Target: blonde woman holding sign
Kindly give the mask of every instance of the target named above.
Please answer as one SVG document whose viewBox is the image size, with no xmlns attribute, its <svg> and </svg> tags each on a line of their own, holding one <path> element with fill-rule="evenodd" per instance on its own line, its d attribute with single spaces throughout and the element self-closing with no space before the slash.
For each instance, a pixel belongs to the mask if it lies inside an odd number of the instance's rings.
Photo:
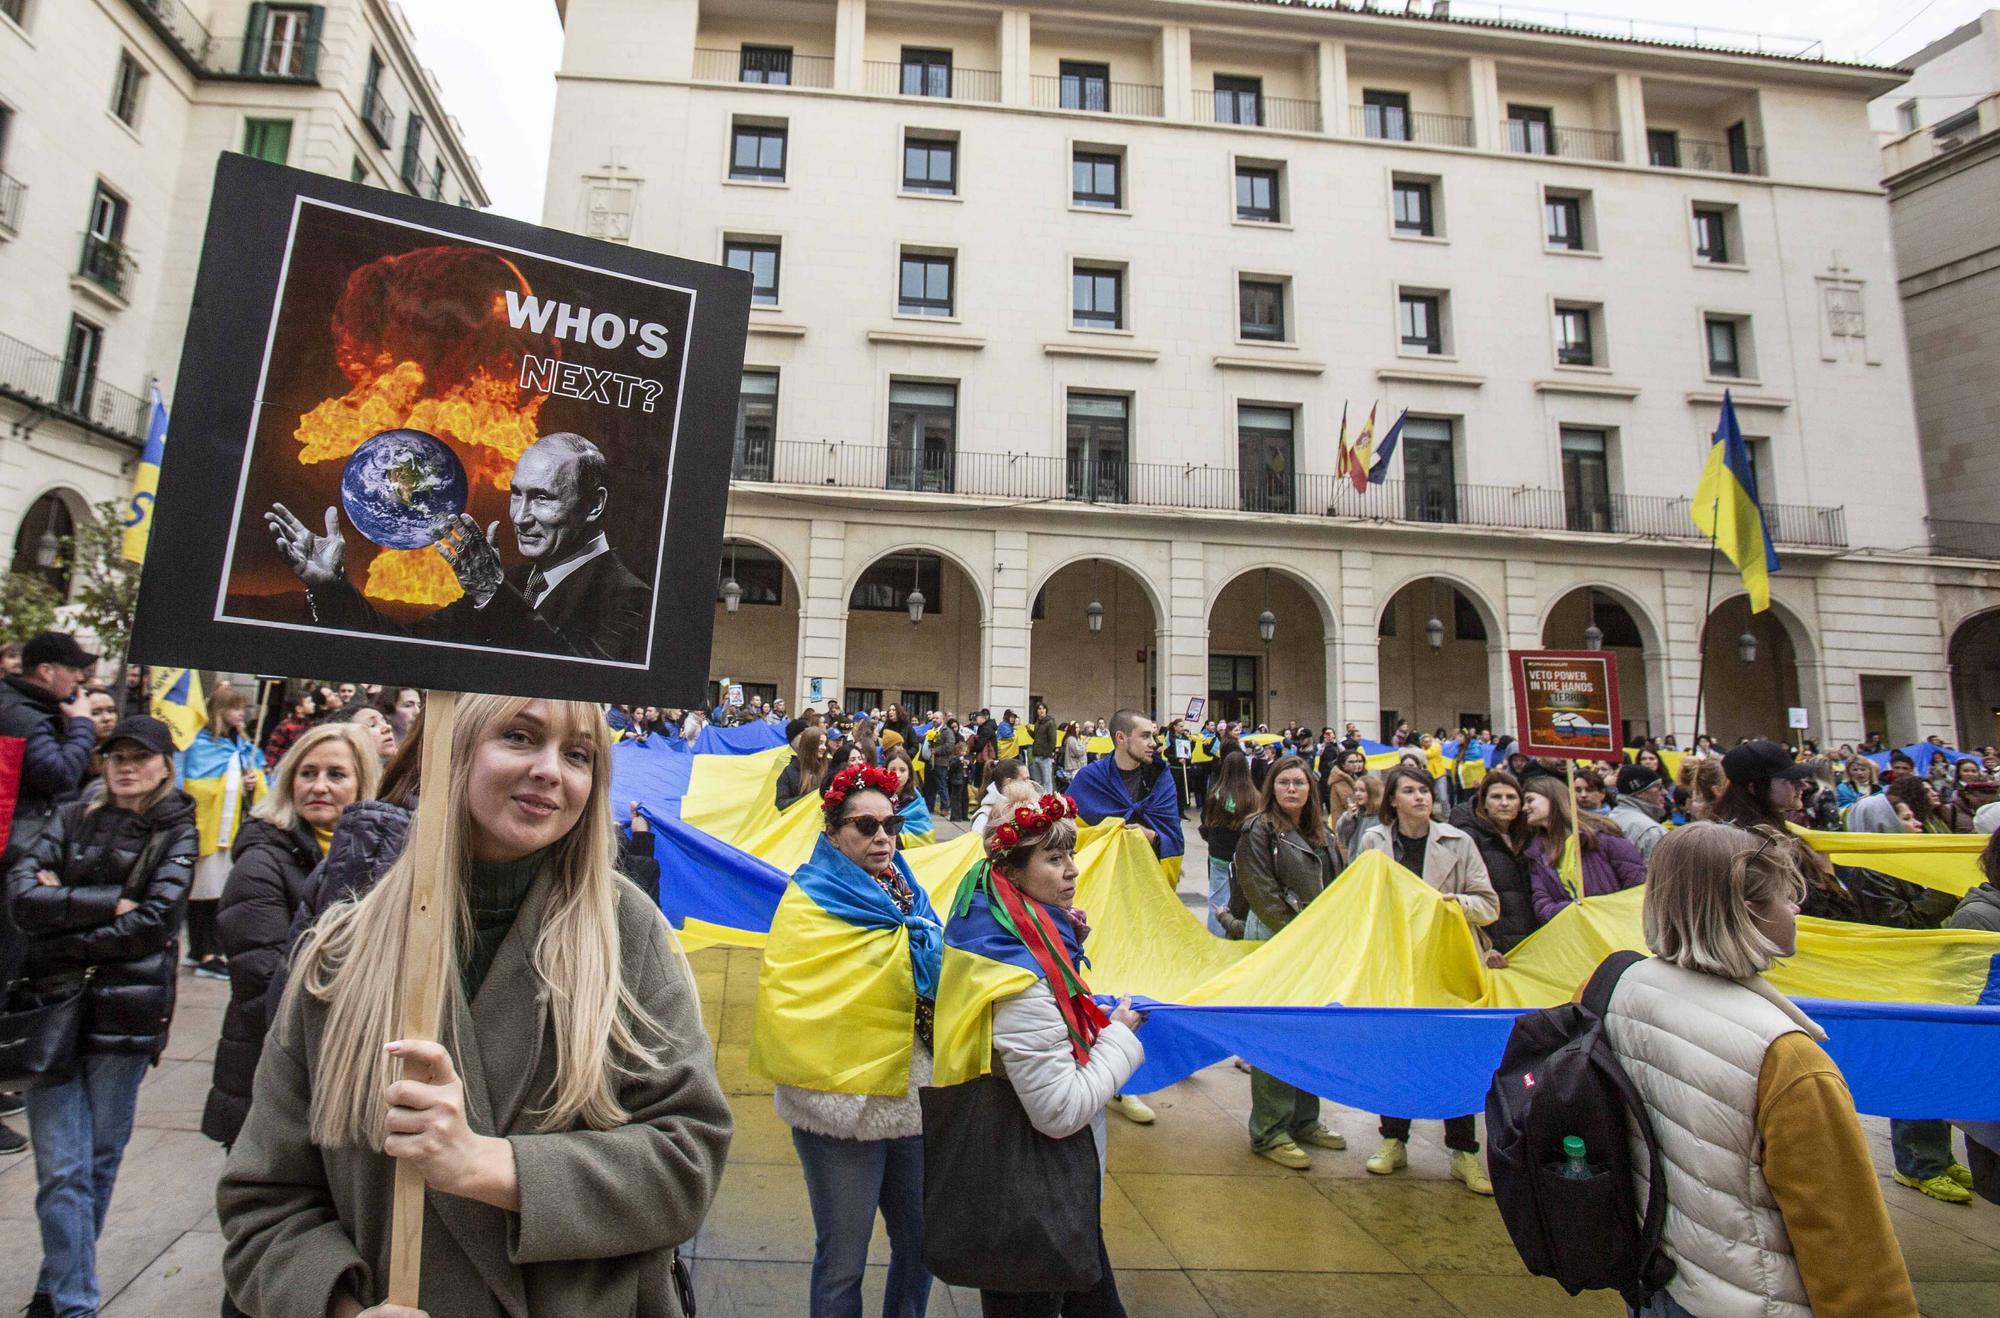
<svg viewBox="0 0 2000 1318">
<path fill-rule="evenodd" d="M 404 991 L 416 991 L 402 963 L 417 869 L 408 851 L 365 897 L 330 909 L 299 944 L 291 979 L 258 1068 L 254 1101 L 217 1191 L 228 1289 L 245 1310 L 265 1317 L 496 1318 L 505 1313 L 681 1315 L 675 1247 L 695 1235 L 717 1187 L 732 1128 L 689 972 L 657 909 L 616 871 L 616 834 L 607 799 L 611 734 L 596 706 L 468 695 L 460 700 L 446 793 L 446 852 L 460 858 L 444 880 L 443 1043 L 396 1038 Z M 418 1167 L 427 1186 L 420 1311 L 380 1303 L 389 1282 L 393 1184 L 399 1159 Z"/>
</svg>

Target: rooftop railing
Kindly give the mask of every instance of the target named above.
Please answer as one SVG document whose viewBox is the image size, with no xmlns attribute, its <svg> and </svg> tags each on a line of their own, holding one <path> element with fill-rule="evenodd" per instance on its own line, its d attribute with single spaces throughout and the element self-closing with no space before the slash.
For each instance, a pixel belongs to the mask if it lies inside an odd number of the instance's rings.
<svg viewBox="0 0 2000 1318">
<path fill-rule="evenodd" d="M 0 332 L 0 392 L 137 443 L 144 434 L 148 408 L 145 398 L 97 381 L 92 372 Z"/>
<path fill-rule="evenodd" d="M 1422 19 L 1509 25 L 1652 43 L 1753 53 L 1808 60 L 1825 58 L 1824 43 L 1819 39 L 1714 26 L 1611 16 L 1529 5 L 1492 3 L 1481 0 L 1397 0 L 1394 5 L 1364 1 L 1358 7 Z"/>
<path fill-rule="evenodd" d="M 865 65 L 866 91 L 875 94 L 996 103 L 1000 100 L 1000 75 L 997 71 L 958 67 L 883 61 L 868 61 Z"/>
<path fill-rule="evenodd" d="M 1766 174 L 1764 149 L 1761 145 L 1745 144 L 1734 146 L 1726 142 L 1678 137 L 1670 154 L 1663 155 L 1657 150 L 1651 153 L 1649 163 L 1656 167 L 1762 176 Z"/>
<path fill-rule="evenodd" d="M 1161 86 L 1036 75 L 1032 79 L 1032 102 L 1035 107 L 1158 118 L 1164 114 L 1163 91 Z"/>
<path fill-rule="evenodd" d="M 1536 121 L 1509 118 L 1502 121 L 1503 137 L 1507 150 L 1515 153 L 1543 155 L 1600 162 L 1617 162 L 1621 160 L 1620 136 L 1617 131 L 1544 124 Z"/>
<path fill-rule="evenodd" d="M 747 62 L 741 49 L 698 48 L 695 52 L 694 77 L 702 81 L 740 83 L 781 87 L 788 86 L 829 90 L 833 85 L 834 60 L 830 57 L 787 53 L 780 57 L 755 51 Z"/>
<path fill-rule="evenodd" d="M 1395 481 L 1355 490 L 1345 478 L 1316 474 L 1190 464 L 1131 463 L 1117 458 L 1076 458 L 757 439 L 738 443 L 731 474 L 738 481 L 840 489 L 902 491 L 1010 501 L 1078 502 L 1203 511 L 1324 517 L 1383 522 L 1450 525 L 1534 532 L 1566 531 L 1696 541 L 1687 498 L 1618 494 L 1582 500 L 1561 489 Z M 1765 515 L 1775 542 L 1803 547 L 1842 548 L 1847 545 L 1843 509 L 1766 504 Z"/>
<path fill-rule="evenodd" d="M 1972 557 L 2000 558 L 2000 523 L 1931 518 L 1929 522 L 1930 545 L 1935 553 Z"/>
<path fill-rule="evenodd" d="M 257 39 L 215 37 L 183 0 L 128 0 L 129 5 L 160 35 L 193 73 L 200 77 L 265 81 L 315 83 L 321 44 L 318 40 L 290 39 L 276 33 Z"/>
</svg>

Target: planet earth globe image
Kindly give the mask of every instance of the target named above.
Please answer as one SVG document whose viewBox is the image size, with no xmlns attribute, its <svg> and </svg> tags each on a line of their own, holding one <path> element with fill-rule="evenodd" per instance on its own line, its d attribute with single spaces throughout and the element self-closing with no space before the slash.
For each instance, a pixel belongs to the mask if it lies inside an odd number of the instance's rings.
<svg viewBox="0 0 2000 1318">
<path fill-rule="evenodd" d="M 467 472 L 453 451 L 434 435 L 414 429 L 397 429 L 377 433 L 355 450 L 344 467 L 340 486 L 342 504 L 353 525 L 369 540 L 384 548 L 415 549 L 432 545 L 437 538 L 433 525 L 439 517 L 456 517 L 464 512 L 470 496 Z"/>
</svg>

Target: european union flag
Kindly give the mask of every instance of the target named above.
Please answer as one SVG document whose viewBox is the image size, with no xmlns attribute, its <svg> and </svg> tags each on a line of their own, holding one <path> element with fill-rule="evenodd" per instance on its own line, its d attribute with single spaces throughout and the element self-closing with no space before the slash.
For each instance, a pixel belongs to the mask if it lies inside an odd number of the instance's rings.
<svg viewBox="0 0 2000 1318">
<path fill-rule="evenodd" d="M 1762 515 L 1753 464 L 1734 412 L 1730 394 L 1726 390 L 1719 421 L 1691 509 L 1692 522 L 1739 570 L 1754 613 L 1769 608 L 1769 576 L 1781 568 Z"/>
</svg>

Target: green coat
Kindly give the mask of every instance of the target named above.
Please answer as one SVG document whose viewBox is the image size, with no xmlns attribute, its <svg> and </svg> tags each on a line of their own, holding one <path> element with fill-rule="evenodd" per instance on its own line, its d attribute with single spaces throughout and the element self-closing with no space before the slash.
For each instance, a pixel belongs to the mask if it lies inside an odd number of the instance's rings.
<svg viewBox="0 0 2000 1318">
<path fill-rule="evenodd" d="M 631 1123 L 612 1130 L 538 1133 L 532 1114 L 554 1083 L 555 1041 L 529 954 L 546 910 L 548 881 L 536 880 L 471 1007 L 459 1006 L 446 1039 L 465 1087 L 468 1124 L 479 1134 L 507 1136 L 514 1150 L 522 1204 L 518 1213 L 432 1190 L 427 1193 L 420 1305 L 434 1318 L 633 1315 L 643 1318 L 679 1318 L 681 1311 L 670 1274 L 671 1251 L 696 1235 L 720 1182 L 732 1127 L 692 980 L 657 909 L 629 883 L 616 882 L 624 980 L 668 1033 L 660 1068 L 618 1086 Z M 253 1103 L 217 1190 L 227 1288 L 245 1311 L 266 1318 L 323 1318 L 335 1287 L 342 1282 L 367 1306 L 386 1298 L 395 1160 L 369 1150 L 315 1148 L 308 1139 L 310 1093 L 327 1008 L 301 992 L 274 1026 L 257 1070 Z"/>
</svg>

